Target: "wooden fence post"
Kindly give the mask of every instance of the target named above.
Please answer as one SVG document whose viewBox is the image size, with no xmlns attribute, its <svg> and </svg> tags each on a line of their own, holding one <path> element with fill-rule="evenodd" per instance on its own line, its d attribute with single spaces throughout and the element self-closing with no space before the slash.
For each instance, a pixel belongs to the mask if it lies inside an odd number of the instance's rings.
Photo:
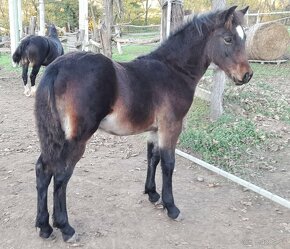
<svg viewBox="0 0 290 249">
<path fill-rule="evenodd" d="M 11 56 L 14 53 L 17 47 L 19 40 L 18 20 L 18 13 L 17 4 L 17 0 L 9 0 L 8 5 L 9 3 L 9 14 L 10 32 L 10 40 Z M 12 65 L 15 66 L 15 65 L 12 61 Z"/>
<path fill-rule="evenodd" d="M 210 119 L 213 121 L 217 120 L 222 114 L 223 112 L 223 96 L 225 85 L 225 73 L 217 67 L 214 68 L 213 77 L 213 84 L 211 92 L 210 113 Z M 226 1 L 224 0 L 213 0 L 212 7 L 213 10 L 223 9 L 226 5 Z"/>
<path fill-rule="evenodd" d="M 44 0 L 39 0 L 39 31 L 38 35 L 45 36 L 45 13 Z"/>
<path fill-rule="evenodd" d="M 19 38 L 20 40 L 23 36 L 23 32 L 22 17 L 22 1 L 20 0 L 18 0 L 17 4 L 18 10 L 18 24 L 19 34 Z"/>
<path fill-rule="evenodd" d="M 103 20 L 102 23 L 100 32 L 101 44 L 103 52 L 103 54 L 110 58 L 112 57 L 112 46 L 111 48 L 112 33 L 111 29 L 113 20 L 113 0 L 103 0 L 104 7 L 104 11 L 105 15 Z"/>
<path fill-rule="evenodd" d="M 81 50 L 86 50 L 87 52 L 88 38 L 88 0 L 79 0 L 79 27 L 80 37 L 79 44 L 81 41 Z"/>
<path fill-rule="evenodd" d="M 163 0 L 162 5 L 161 29 L 161 41 L 164 41 L 169 35 L 172 31 L 173 31 L 183 23 L 184 16 L 183 7 L 183 0 Z"/>
<path fill-rule="evenodd" d="M 33 16 L 30 18 L 29 29 L 29 34 L 31 35 L 35 35 L 36 23 L 36 18 L 37 17 Z"/>
</svg>

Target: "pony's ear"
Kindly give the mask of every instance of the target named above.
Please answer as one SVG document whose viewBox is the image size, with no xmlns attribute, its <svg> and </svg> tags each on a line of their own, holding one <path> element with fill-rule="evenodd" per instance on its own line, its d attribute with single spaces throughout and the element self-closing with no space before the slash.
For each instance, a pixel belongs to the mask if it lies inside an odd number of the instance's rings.
<svg viewBox="0 0 290 249">
<path fill-rule="evenodd" d="M 219 19 L 220 23 L 226 24 L 227 27 L 228 26 L 230 25 L 227 25 L 231 23 L 233 18 L 233 12 L 234 14 L 236 7 L 237 9 L 237 6 L 233 6 L 228 9 L 223 11 L 219 14 Z"/>
<path fill-rule="evenodd" d="M 246 14 L 249 8 L 249 6 L 248 6 L 243 9 L 238 11 L 241 12 L 244 16 Z"/>
</svg>

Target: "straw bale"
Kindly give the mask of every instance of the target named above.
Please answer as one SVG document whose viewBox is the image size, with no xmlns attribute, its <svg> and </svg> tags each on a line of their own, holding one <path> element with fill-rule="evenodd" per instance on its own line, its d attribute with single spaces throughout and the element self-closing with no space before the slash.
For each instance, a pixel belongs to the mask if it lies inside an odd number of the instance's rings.
<svg viewBox="0 0 290 249">
<path fill-rule="evenodd" d="M 247 34 L 246 47 L 249 59 L 258 60 L 275 60 L 280 58 L 287 52 L 287 48 L 289 44 L 289 34 L 287 28 L 283 24 L 276 22 L 269 22 L 267 23 L 259 23 L 252 26 L 246 33 Z"/>
</svg>

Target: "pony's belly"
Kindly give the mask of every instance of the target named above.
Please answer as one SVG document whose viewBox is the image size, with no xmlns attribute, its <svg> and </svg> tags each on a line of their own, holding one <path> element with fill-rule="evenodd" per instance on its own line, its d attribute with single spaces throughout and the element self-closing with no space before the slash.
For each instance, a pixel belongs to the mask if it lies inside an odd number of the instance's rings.
<svg viewBox="0 0 290 249">
<path fill-rule="evenodd" d="M 101 122 L 98 128 L 108 133 L 115 135 L 124 136 L 137 134 L 154 129 L 154 125 L 150 125 L 145 127 L 141 125 L 134 125 L 130 122 L 124 118 L 119 117 L 114 113 L 107 115 Z"/>
</svg>

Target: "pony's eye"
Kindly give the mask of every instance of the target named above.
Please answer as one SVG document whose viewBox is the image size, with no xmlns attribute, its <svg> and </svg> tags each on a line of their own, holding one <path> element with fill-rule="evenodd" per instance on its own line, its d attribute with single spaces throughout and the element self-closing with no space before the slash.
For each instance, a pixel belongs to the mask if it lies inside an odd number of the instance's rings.
<svg viewBox="0 0 290 249">
<path fill-rule="evenodd" d="M 224 42 L 227 44 L 231 44 L 232 42 L 232 37 L 230 36 L 226 37 L 224 37 Z"/>
</svg>

